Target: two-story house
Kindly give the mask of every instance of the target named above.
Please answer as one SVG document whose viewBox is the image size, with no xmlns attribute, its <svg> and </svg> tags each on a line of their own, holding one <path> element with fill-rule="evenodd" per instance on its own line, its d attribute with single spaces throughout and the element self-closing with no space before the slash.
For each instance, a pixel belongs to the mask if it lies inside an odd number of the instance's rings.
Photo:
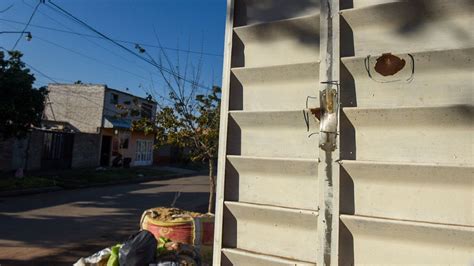
<svg viewBox="0 0 474 266">
<path fill-rule="evenodd" d="M 46 119 L 67 122 L 74 131 L 100 134 L 101 144 L 98 164 L 102 166 L 111 166 L 128 162 L 133 166 L 142 165 L 150 165 L 153 161 L 153 153 L 154 135 L 131 130 L 132 121 L 145 117 L 153 119 L 156 112 L 156 102 L 121 91 L 109 88 L 105 85 L 99 84 L 49 84 L 49 102 L 45 112 Z"/>
</svg>

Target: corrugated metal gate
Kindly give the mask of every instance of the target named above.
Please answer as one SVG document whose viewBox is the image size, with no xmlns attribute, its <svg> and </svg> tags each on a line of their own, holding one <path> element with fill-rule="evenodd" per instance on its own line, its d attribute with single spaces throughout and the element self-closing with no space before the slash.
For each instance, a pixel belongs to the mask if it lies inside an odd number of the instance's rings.
<svg viewBox="0 0 474 266">
<path fill-rule="evenodd" d="M 43 131 L 43 152 L 41 158 L 41 169 L 62 169 L 71 167 L 74 139 L 74 133 L 51 132 Z"/>
<path fill-rule="evenodd" d="M 353 6 L 341 11 L 341 82 L 342 92 L 341 143 L 342 161 L 340 198 L 341 202 L 340 258 L 342 264 L 434 264 L 447 265 L 472 263 L 474 258 L 473 121 L 474 116 L 473 85 L 473 1 L 442 0 L 428 1 L 407 1 L 354 1 Z M 377 68 L 377 58 L 381 67 L 385 59 L 394 64 L 398 56 L 406 65 L 393 75 L 384 76 L 385 72 Z M 389 53 L 395 56 L 383 55 Z"/>
<path fill-rule="evenodd" d="M 231 12 L 228 18 L 227 40 L 223 100 L 223 121 L 220 146 L 228 148 L 220 150 L 218 197 L 216 227 L 215 264 L 233 264 L 243 264 L 250 265 L 298 261 L 315 262 L 317 253 L 318 183 L 317 175 L 318 167 L 318 136 L 307 138 L 310 133 L 318 131 L 318 121 L 312 118 L 306 120 L 302 108 L 306 103 L 307 96 L 315 94 L 314 89 L 318 86 L 319 56 L 319 1 L 306 1 L 297 6 L 290 1 L 235 1 L 235 13 Z M 314 107 L 318 105 L 318 101 L 311 98 L 308 104 Z M 235 14 L 234 24 L 231 14 Z M 225 176 L 225 185 L 221 182 Z M 220 246 L 222 242 L 222 258 Z"/>
<path fill-rule="evenodd" d="M 226 33 L 214 260 L 215 264 L 267 265 L 322 264 L 467 264 L 474 259 L 473 144 L 473 58 L 472 1 L 455 0 L 413 1 L 375 0 L 329 1 L 236 0 L 229 1 Z"/>
</svg>

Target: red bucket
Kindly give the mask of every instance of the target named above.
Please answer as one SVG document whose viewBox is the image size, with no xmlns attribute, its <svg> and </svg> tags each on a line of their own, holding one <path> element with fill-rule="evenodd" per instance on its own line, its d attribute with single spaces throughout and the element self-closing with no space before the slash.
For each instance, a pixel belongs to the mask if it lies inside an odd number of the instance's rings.
<svg viewBox="0 0 474 266">
<path fill-rule="evenodd" d="M 149 231 L 158 239 L 161 237 L 167 238 L 174 242 L 176 242 L 193 245 L 200 252 L 203 262 L 208 262 L 209 264 L 212 260 L 212 250 L 214 231 L 214 215 L 197 215 L 193 213 L 189 215 L 185 214 L 174 217 L 168 220 L 159 219 L 155 219 L 164 208 L 156 208 L 147 210 L 143 213 L 141 221 L 141 228 Z"/>
</svg>

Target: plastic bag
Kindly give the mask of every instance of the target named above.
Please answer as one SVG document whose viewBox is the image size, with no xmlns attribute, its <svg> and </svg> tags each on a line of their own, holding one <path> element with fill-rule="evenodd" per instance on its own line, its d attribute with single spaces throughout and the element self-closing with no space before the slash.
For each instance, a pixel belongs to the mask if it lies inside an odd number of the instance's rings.
<svg viewBox="0 0 474 266">
<path fill-rule="evenodd" d="M 146 230 L 143 230 L 129 237 L 129 238 L 122 246 L 119 251 L 119 265 L 134 266 L 141 266 L 148 265 L 155 262 L 155 258 L 158 244 L 153 234 Z"/>
<path fill-rule="evenodd" d="M 99 251 L 88 257 L 79 259 L 74 265 L 75 266 L 88 266 L 105 265 L 111 253 L 111 249 L 110 248 L 106 248 L 100 251 Z"/>
<path fill-rule="evenodd" d="M 111 247 L 111 253 L 109 258 L 107 262 L 107 266 L 119 266 L 119 259 L 118 261 L 119 255 L 119 251 L 122 245 L 123 244 L 118 244 L 116 245 Z"/>
</svg>

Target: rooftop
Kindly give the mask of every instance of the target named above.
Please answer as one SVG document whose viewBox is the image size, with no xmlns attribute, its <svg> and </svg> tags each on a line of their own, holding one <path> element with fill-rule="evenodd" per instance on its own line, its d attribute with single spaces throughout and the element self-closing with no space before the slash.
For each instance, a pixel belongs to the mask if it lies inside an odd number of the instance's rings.
<svg viewBox="0 0 474 266">
<path fill-rule="evenodd" d="M 99 86 L 103 87 L 107 90 L 123 94 L 140 99 L 144 101 L 147 101 L 153 104 L 156 104 L 157 102 L 153 100 L 149 100 L 143 97 L 131 94 L 131 93 L 123 91 L 117 89 L 109 88 L 106 84 L 102 84 L 84 83 L 77 84 L 73 83 L 51 83 L 47 85 L 49 86 L 53 85 L 54 86 Z"/>
</svg>

